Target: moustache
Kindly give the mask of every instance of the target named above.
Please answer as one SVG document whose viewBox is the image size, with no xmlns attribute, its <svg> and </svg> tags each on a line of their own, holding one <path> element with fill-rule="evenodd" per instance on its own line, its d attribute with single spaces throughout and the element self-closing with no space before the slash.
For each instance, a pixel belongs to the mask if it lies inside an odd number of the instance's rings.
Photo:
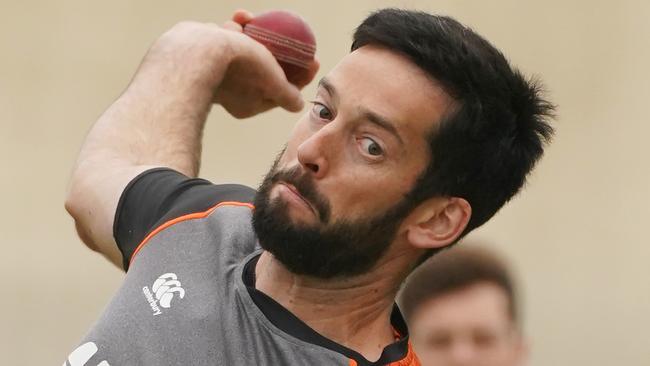
<svg viewBox="0 0 650 366">
<path fill-rule="evenodd" d="M 313 179 L 303 170 L 301 166 L 298 166 L 284 170 L 278 170 L 274 172 L 271 180 L 273 184 L 280 182 L 291 184 L 302 197 L 316 209 L 320 221 L 324 223 L 328 223 L 330 216 L 330 206 L 326 198 L 321 195 L 316 188 Z"/>
</svg>

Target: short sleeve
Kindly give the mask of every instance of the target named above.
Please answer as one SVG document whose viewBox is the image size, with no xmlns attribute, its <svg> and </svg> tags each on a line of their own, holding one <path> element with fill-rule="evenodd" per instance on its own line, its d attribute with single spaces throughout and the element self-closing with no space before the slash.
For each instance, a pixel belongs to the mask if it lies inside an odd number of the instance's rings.
<svg viewBox="0 0 650 366">
<path fill-rule="evenodd" d="M 113 234 L 119 249 L 123 257 L 123 266 L 126 271 L 132 255 L 139 244 L 145 239 L 148 234 L 166 222 L 185 215 L 205 211 L 222 202 L 232 201 L 246 203 L 252 203 L 255 193 L 253 189 L 242 185 L 232 184 L 216 185 L 206 180 L 198 178 L 190 178 L 176 171 L 166 168 L 155 168 L 146 171 L 137 176 L 127 185 L 120 198 L 114 218 Z"/>
</svg>

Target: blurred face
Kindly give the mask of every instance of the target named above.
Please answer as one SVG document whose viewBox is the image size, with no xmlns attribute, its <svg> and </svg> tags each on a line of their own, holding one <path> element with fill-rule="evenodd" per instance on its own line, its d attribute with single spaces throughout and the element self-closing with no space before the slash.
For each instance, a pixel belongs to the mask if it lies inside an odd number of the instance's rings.
<svg viewBox="0 0 650 366">
<path fill-rule="evenodd" d="M 308 111 L 297 123 L 283 153 L 268 174 L 258 192 L 254 217 L 254 226 L 262 247 L 272 253 L 290 270 L 296 273 L 324 277 L 362 273 L 374 265 L 392 242 L 401 220 L 411 210 L 404 205 L 404 199 L 429 161 L 427 142 L 428 134 L 450 105 L 448 96 L 416 66 L 402 56 L 378 47 L 365 46 L 346 56 L 319 84 L 317 93 Z"/>
<path fill-rule="evenodd" d="M 416 353 L 424 366 L 507 366 L 522 365 L 525 357 L 525 346 L 508 313 L 508 309 L 506 293 L 496 285 L 487 282 L 473 285 L 424 302 L 415 310 L 409 321 L 411 340 Z"/>
</svg>

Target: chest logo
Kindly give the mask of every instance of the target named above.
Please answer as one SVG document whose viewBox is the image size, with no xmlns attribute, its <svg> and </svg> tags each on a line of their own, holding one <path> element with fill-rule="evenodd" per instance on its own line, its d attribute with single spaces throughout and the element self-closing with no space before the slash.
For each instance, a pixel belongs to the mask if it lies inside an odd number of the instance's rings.
<svg viewBox="0 0 650 366">
<path fill-rule="evenodd" d="M 185 291 L 182 287 L 181 283 L 178 279 L 177 275 L 173 273 L 165 273 L 157 278 L 150 289 L 146 286 L 142 288 L 143 293 L 149 304 L 153 312 L 153 315 L 158 315 L 162 313 L 161 308 L 170 308 L 172 299 L 176 293 L 181 300 L 185 295 Z"/>
<path fill-rule="evenodd" d="M 69 356 L 66 363 L 64 362 L 63 366 L 84 366 L 88 365 L 89 360 L 98 352 L 98 346 L 93 342 L 88 342 L 81 345 L 72 352 Z M 97 366 L 110 366 L 106 360 L 102 360 Z"/>
</svg>

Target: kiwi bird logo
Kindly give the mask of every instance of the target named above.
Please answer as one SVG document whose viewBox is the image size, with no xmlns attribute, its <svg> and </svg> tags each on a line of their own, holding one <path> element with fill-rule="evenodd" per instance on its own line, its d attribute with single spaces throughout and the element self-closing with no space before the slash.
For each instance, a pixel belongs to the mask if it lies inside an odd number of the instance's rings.
<svg viewBox="0 0 650 366">
<path fill-rule="evenodd" d="M 177 275 L 173 273 L 167 273 L 162 275 L 154 282 L 152 286 L 152 290 L 155 294 L 156 299 L 158 299 L 161 307 L 165 308 L 169 308 L 175 292 L 178 296 L 181 300 L 185 295 L 185 290 L 181 287 L 181 283 L 178 280 Z"/>
</svg>

